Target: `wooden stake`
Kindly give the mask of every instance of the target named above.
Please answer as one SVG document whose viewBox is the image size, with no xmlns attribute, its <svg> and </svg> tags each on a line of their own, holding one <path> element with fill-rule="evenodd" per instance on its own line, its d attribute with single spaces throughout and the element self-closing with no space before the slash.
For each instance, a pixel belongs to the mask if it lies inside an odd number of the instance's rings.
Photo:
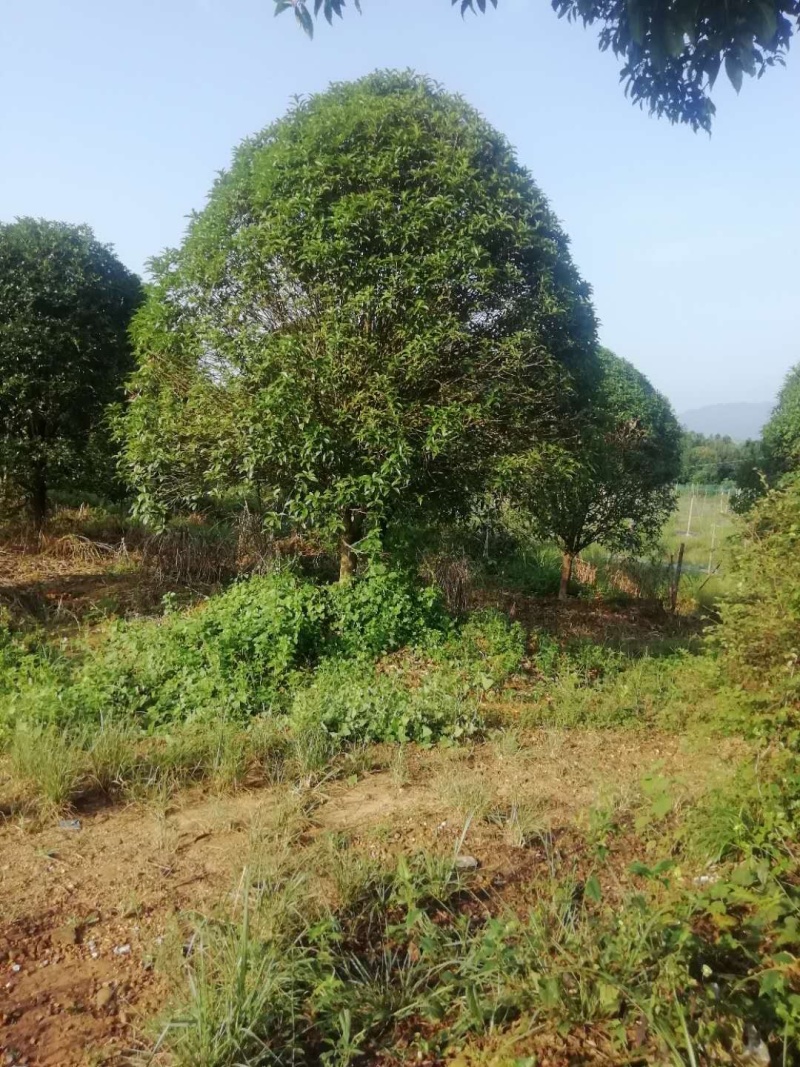
<svg viewBox="0 0 800 1067">
<path fill-rule="evenodd" d="M 713 554 L 715 546 L 715 542 L 716 524 L 712 524 L 711 529 L 711 543 L 708 568 L 707 574 L 708 572 L 709 576 L 712 572 L 712 568 Z"/>
<path fill-rule="evenodd" d="M 694 504 L 695 498 L 693 494 L 690 500 L 690 506 L 688 519 L 686 533 L 687 537 L 691 535 L 691 524 L 693 513 Z"/>
<path fill-rule="evenodd" d="M 676 568 L 673 580 L 672 588 L 670 592 L 670 609 L 673 613 L 676 611 L 678 596 L 679 586 L 681 575 L 685 546 L 683 542 L 680 543 L 678 554 Z"/>
</svg>

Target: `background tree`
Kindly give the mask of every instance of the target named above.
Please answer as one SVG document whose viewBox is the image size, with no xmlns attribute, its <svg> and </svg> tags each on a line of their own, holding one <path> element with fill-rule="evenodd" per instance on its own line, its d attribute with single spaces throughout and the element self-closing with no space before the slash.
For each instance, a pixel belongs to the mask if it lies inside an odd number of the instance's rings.
<svg viewBox="0 0 800 1067">
<path fill-rule="evenodd" d="M 183 247 L 154 263 L 155 285 L 135 324 L 140 363 L 127 421 L 126 455 L 143 514 L 152 515 L 233 492 L 256 494 L 267 518 L 341 535 L 341 576 L 354 568 L 353 546 L 371 525 L 386 524 L 400 507 L 458 509 L 483 484 L 497 456 L 561 434 L 583 370 L 593 363 L 595 324 L 589 291 L 571 263 L 567 241 L 547 203 L 502 136 L 461 100 L 423 78 L 387 71 L 297 103 L 288 116 L 238 147 L 231 169 L 217 180 L 205 210 L 193 219 Z"/>
<path fill-rule="evenodd" d="M 681 465 L 678 480 L 684 484 L 717 485 L 733 480 L 743 456 L 743 445 L 726 435 L 707 435 L 693 431 L 683 431 L 681 441 Z"/>
<path fill-rule="evenodd" d="M 542 536 L 556 541 L 563 555 L 559 597 L 566 597 L 575 556 L 595 542 L 616 550 L 638 551 L 658 537 L 675 504 L 674 484 L 680 469 L 681 430 L 668 401 L 630 363 L 601 348 L 600 359 L 602 374 L 586 416 L 585 426 L 570 462 L 534 462 L 520 485 L 526 509 L 531 512 Z"/>
<path fill-rule="evenodd" d="M 122 385 L 133 364 L 127 330 L 140 296 L 140 281 L 117 260 L 110 247 L 97 243 L 89 227 L 25 218 L 0 226 L 0 464 L 5 481 L 22 495 L 37 526 L 44 522 L 48 503 L 48 490 L 56 480 L 63 481 L 81 469 L 87 449 L 100 447 L 103 420 L 109 403 L 123 398 Z"/>
<path fill-rule="evenodd" d="M 743 513 L 748 511 L 770 486 L 776 486 L 788 475 L 798 470 L 800 466 L 800 363 L 789 371 L 778 397 L 777 404 L 763 429 L 760 441 L 749 443 L 742 456 L 737 468 L 736 481 L 738 492 L 735 502 L 736 510 Z"/>
<path fill-rule="evenodd" d="M 738 93 L 746 75 L 761 77 L 769 67 L 783 63 L 791 39 L 800 24 L 800 0 L 673 0 L 669 4 L 656 0 L 550 0 L 557 16 L 599 27 L 600 50 L 611 49 L 622 62 L 620 77 L 631 100 L 670 120 L 688 123 L 695 129 L 710 130 L 716 108 L 709 96 L 722 67 Z M 314 18 L 322 14 L 330 21 L 344 12 L 345 0 L 301 0 L 274 0 L 276 15 L 291 9 L 307 34 L 313 36 Z M 462 12 L 486 12 L 487 0 L 450 0 Z M 354 0 L 354 7 L 360 11 L 360 0 Z M 489 0 L 494 8 L 498 0 Z"/>
<path fill-rule="evenodd" d="M 762 432 L 765 469 L 769 480 L 774 482 L 784 475 L 797 469 L 800 464 L 800 363 L 789 371 L 778 397 L 777 404 Z"/>
</svg>

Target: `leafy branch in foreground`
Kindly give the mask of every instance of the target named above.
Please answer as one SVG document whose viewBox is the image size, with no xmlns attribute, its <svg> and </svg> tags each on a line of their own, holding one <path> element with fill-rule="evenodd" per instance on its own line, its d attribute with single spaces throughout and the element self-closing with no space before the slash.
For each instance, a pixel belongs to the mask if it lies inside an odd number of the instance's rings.
<svg viewBox="0 0 800 1067">
<path fill-rule="evenodd" d="M 791 39 L 800 24 L 800 0 L 677 0 L 669 5 L 656 0 L 550 0 L 557 15 L 590 26 L 599 25 L 599 45 L 602 51 L 610 49 L 622 60 L 620 78 L 631 101 L 648 107 L 653 114 L 709 131 L 716 110 L 710 95 L 722 66 L 738 94 L 745 75 L 761 77 L 769 67 L 784 63 Z M 276 15 L 290 8 L 306 33 L 313 37 L 314 20 L 307 0 L 276 0 Z M 313 17 L 322 12 L 330 23 L 334 14 L 342 18 L 346 0 L 314 0 Z M 468 11 L 485 13 L 488 0 L 450 0 L 465 15 Z M 494 8 L 498 0 L 489 0 Z"/>
</svg>

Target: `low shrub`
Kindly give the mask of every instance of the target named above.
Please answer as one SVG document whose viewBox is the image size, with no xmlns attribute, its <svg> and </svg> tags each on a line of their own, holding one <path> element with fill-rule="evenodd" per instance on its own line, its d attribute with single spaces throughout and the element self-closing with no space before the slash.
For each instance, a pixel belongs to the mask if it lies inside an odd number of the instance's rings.
<svg viewBox="0 0 800 1067">
<path fill-rule="evenodd" d="M 373 658 L 399 648 L 427 642 L 435 635 L 446 631 L 448 623 L 439 592 L 432 586 L 419 586 L 409 575 L 374 564 L 366 574 L 347 583 L 329 587 L 328 596 L 332 614 L 332 626 L 342 653 L 346 655 Z"/>
<path fill-rule="evenodd" d="M 470 676 L 481 675 L 487 687 L 504 681 L 521 667 L 526 655 L 526 639 L 525 632 L 519 623 L 512 622 L 504 615 L 492 609 L 477 611 L 468 618 L 464 624 L 452 633 L 448 641 L 442 645 L 437 657 L 467 671 Z"/>
<path fill-rule="evenodd" d="M 453 741 L 462 740 L 478 732 L 482 721 L 477 702 L 457 679 L 440 672 L 432 672 L 417 687 L 400 671 L 388 672 L 370 663 L 348 660 L 333 660 L 322 664 L 317 670 L 311 683 L 296 692 L 290 712 L 292 731 L 302 751 L 309 754 L 321 764 L 342 746 L 363 742 L 414 742 L 429 744 L 442 740 Z"/>
<path fill-rule="evenodd" d="M 174 724 L 217 720 L 240 722 L 252 715 L 284 712 L 303 671 L 329 659 L 371 660 L 405 645 L 438 643 L 450 625 L 435 591 L 415 586 L 407 576 L 379 568 L 343 587 L 320 587 L 284 570 L 245 579 L 197 608 L 181 612 L 168 609 L 163 618 L 111 622 L 101 635 L 83 641 L 67 655 L 48 653 L 12 635 L 8 628 L 0 631 L 0 731 L 18 721 L 79 732 L 92 724 L 129 724 L 148 733 Z M 384 717 L 371 733 L 385 739 L 391 732 Z M 410 731 L 421 736 L 421 726 Z"/>
</svg>

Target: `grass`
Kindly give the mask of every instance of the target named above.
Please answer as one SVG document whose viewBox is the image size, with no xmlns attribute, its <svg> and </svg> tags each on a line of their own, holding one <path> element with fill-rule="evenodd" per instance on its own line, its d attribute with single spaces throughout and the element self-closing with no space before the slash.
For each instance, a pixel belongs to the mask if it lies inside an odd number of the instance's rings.
<svg viewBox="0 0 800 1067">
<path fill-rule="evenodd" d="M 166 888 L 178 862 L 178 837 L 167 813 L 174 792 L 198 781 L 223 794 L 277 783 L 274 810 L 253 826 L 224 904 L 181 916 L 160 957 L 173 1000 L 153 1039 L 159 1062 L 180 1067 L 232 1067 L 235 1063 L 338 1067 L 362 1062 L 532 1065 L 541 1062 L 704 1064 L 747 1062 L 748 1047 L 767 1048 L 775 1063 L 800 1063 L 800 857 L 796 846 L 800 785 L 789 685 L 772 717 L 764 711 L 771 694 L 762 677 L 756 695 L 729 667 L 742 653 L 735 643 L 714 648 L 652 614 L 625 640 L 576 635 L 573 619 L 613 616 L 614 604 L 570 605 L 546 625 L 522 626 L 492 611 L 447 618 L 434 591 L 418 591 L 404 575 L 378 570 L 367 580 L 333 592 L 285 572 L 258 576 L 190 611 L 171 603 L 160 618 L 98 624 L 65 642 L 6 625 L 0 645 L 0 707 L 4 808 L 36 811 L 41 819 L 96 798 L 147 801 L 158 813 L 154 859 Z M 367 786 L 377 766 L 395 795 L 425 794 L 437 831 L 426 830 L 421 815 L 413 845 L 392 826 L 332 830 L 314 815 L 331 790 Z M 667 771 L 658 763 L 612 792 L 611 749 L 631 753 L 655 738 L 685 745 Z M 583 755 L 554 788 L 580 793 L 579 804 L 544 804 L 534 746 Z M 699 569 L 718 500 L 694 495 L 690 565 Z M 740 769 L 712 776 L 713 747 L 729 732 L 744 732 Z M 516 599 L 532 618 L 540 605 L 521 596 L 522 583 L 545 581 L 550 563 L 545 555 L 528 558 L 533 574 L 508 564 Z M 456 857 L 473 852 L 489 861 L 473 872 L 459 869 Z M 606 747 L 582 743 L 595 731 L 615 740 Z M 767 739 L 752 759 L 753 736 Z"/>
<path fill-rule="evenodd" d="M 291 829 L 270 838 L 257 880 L 250 871 L 238 885 L 236 910 L 202 919 L 193 934 L 191 954 L 177 965 L 184 975 L 183 1000 L 160 1033 L 171 1063 L 215 1067 L 237 1063 L 351 1064 L 361 1060 L 392 1064 L 449 1059 L 459 1063 L 532 1063 L 544 1054 L 584 1062 L 700 1063 L 745 1062 L 744 1028 L 785 1048 L 784 1063 L 795 1063 L 799 1049 L 791 953 L 771 945 L 776 915 L 790 921 L 783 945 L 797 944 L 791 918 L 800 903 L 785 866 L 757 876 L 765 852 L 790 846 L 789 827 L 776 822 L 771 772 L 750 763 L 732 784 L 706 793 L 685 818 L 663 800 L 667 784 L 654 778 L 636 807 L 600 813 L 583 837 L 573 836 L 568 850 L 542 830 L 523 831 L 518 809 L 507 818 L 508 847 L 537 854 L 521 897 L 477 873 L 457 871 L 454 853 L 417 852 L 381 863 L 341 836 L 304 849 Z M 716 827 L 710 838 L 696 833 L 698 825 Z M 714 878 L 700 877 L 713 862 Z"/>
</svg>

